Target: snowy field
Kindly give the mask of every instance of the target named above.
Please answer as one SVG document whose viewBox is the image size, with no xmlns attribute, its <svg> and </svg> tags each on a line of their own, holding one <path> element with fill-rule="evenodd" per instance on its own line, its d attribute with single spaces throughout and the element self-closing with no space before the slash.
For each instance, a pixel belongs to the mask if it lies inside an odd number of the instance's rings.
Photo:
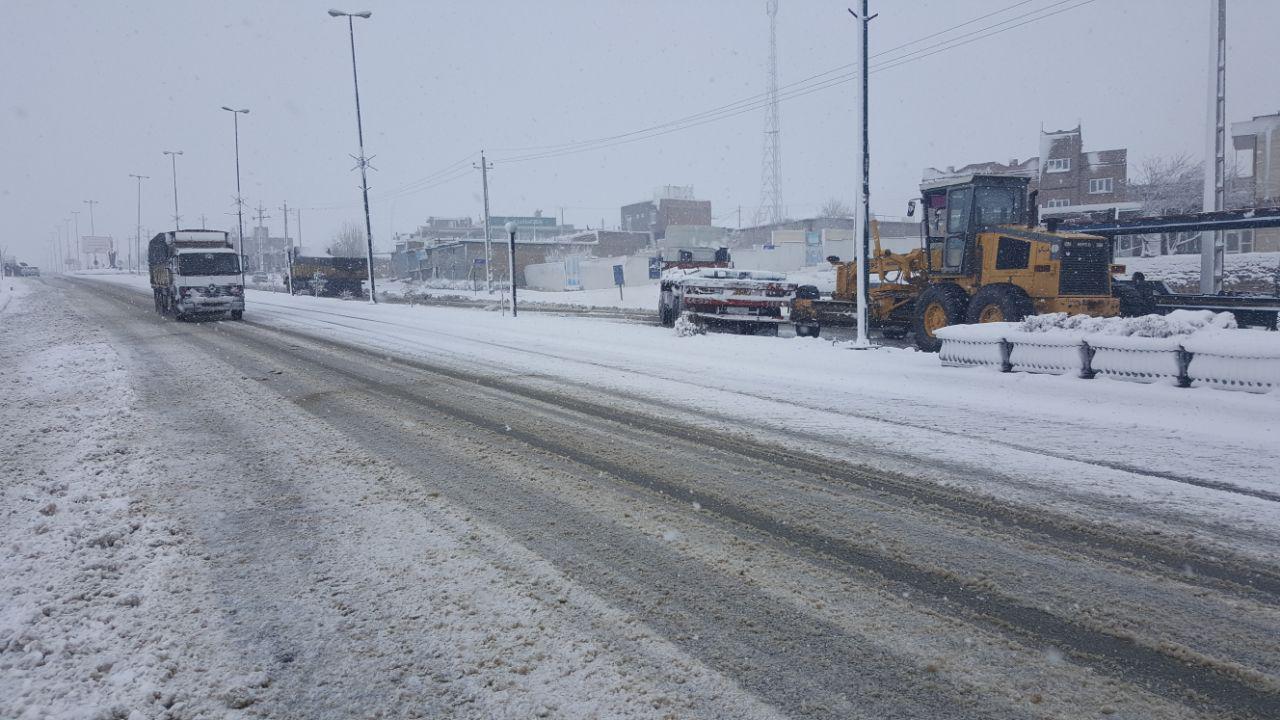
<svg viewBox="0 0 1280 720">
<path fill-rule="evenodd" d="M 1224 286 L 1227 291 L 1266 293 L 1276 293 L 1277 277 L 1280 272 L 1280 252 L 1260 253 L 1227 254 L 1224 258 Z M 1189 255 L 1171 255 L 1146 258 L 1117 258 L 1116 262 L 1125 265 L 1128 275 L 1138 271 L 1143 272 L 1147 278 L 1164 280 L 1176 292 L 1199 292 L 1200 266 L 1201 258 L 1199 254 Z"/>
<path fill-rule="evenodd" d="M 1275 468 L 1280 465 L 1280 392 L 1260 395 L 1174 386 L 941 367 L 938 356 L 895 347 L 860 352 L 826 340 L 711 335 L 680 338 L 667 328 L 594 319 L 533 315 L 516 318 L 472 309 L 398 306 L 249 292 L 247 321 L 380 349 L 394 355 L 427 358 L 527 377 L 529 385 L 572 385 L 589 397 L 596 389 L 692 412 L 688 420 L 774 442 L 779 442 L 1024 503 L 1043 504 L 1084 517 L 1147 524 L 1164 513 L 1180 533 L 1184 521 L 1203 528 L 1233 526 L 1241 536 L 1205 529 L 1201 541 L 1267 557 L 1280 537 Z M 145 292 L 145 280 L 134 276 L 102 277 Z"/>
</svg>

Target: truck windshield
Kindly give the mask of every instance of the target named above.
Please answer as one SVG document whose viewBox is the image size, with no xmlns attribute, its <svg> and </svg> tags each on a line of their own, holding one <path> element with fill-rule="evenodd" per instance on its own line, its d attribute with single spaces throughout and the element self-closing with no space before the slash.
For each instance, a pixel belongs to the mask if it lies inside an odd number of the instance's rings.
<svg viewBox="0 0 1280 720">
<path fill-rule="evenodd" d="M 240 271 L 237 255 L 230 253 L 185 253 L 178 256 L 178 272 L 182 275 L 238 275 Z"/>
</svg>

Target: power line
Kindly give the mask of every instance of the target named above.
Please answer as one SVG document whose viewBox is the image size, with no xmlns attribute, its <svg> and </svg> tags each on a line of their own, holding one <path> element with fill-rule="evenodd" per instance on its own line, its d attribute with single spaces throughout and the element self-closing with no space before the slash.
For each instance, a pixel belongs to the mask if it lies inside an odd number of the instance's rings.
<svg viewBox="0 0 1280 720">
<path fill-rule="evenodd" d="M 534 161 L 605 149 L 657 137 L 760 110 L 771 102 L 770 92 L 754 95 L 701 112 L 631 131 L 587 140 L 556 144 L 499 149 L 503 151 L 525 153 L 492 160 L 495 165 Z M 1016 16 L 891 57 L 871 66 L 870 74 L 891 69 L 1018 28 L 1090 4 L 1096 0 L 1060 0 Z M 856 72 L 840 72 L 856 66 L 851 62 L 778 87 L 777 101 L 791 100 L 845 84 L 858 78 Z M 472 159 L 472 153 L 431 173 L 374 198 L 375 201 L 386 201 L 417 193 L 457 181 L 469 176 L 469 168 L 460 166 Z M 1026 5 L 1035 0 L 1023 0 L 1010 5 L 877 53 L 871 57 L 879 58 Z M 356 207 L 351 202 L 308 206 L 313 210 L 334 210 Z"/>
<path fill-rule="evenodd" d="M 632 142 L 656 137 L 759 110 L 769 103 L 768 92 L 722 106 L 718 108 L 646 128 L 597 139 L 545 147 L 554 149 L 497 159 L 493 162 L 501 164 L 545 159 L 612 147 Z M 887 59 L 871 67 L 873 73 L 893 68 L 1020 27 L 1094 2 L 1094 0 L 1084 0 L 1049 13 L 1044 12 L 1076 0 L 1059 0 L 1057 2 L 1027 13 L 921 48 L 900 56 Z M 856 72 L 845 73 L 806 85 L 809 80 L 827 76 L 853 65 L 844 65 L 783 86 L 789 90 L 779 93 L 779 100 L 789 100 L 841 85 L 856 79 Z M 1025 4 L 1025 1 L 982 17 L 987 17 Z M 927 37 L 933 37 L 961 27 L 957 25 Z M 1015 24 L 1007 24 L 1032 15 L 1036 16 Z M 891 50 L 877 53 L 876 58 L 888 54 Z M 899 45 L 896 49 L 906 47 L 919 41 Z M 970 24 L 983 18 L 976 18 L 960 25 Z"/>
<path fill-rule="evenodd" d="M 701 119 L 707 116 L 740 109 L 745 105 L 750 105 L 749 110 L 759 109 L 757 103 L 768 98 L 771 92 L 767 91 L 697 113 L 628 132 L 586 140 L 547 145 L 507 148 L 495 148 L 500 152 L 548 151 L 593 143 L 612 141 Z M 953 31 L 990 17 L 1004 13 L 1036 0 L 1022 0 L 1011 5 L 874 54 L 872 58 L 879 58 L 918 43 Z M 849 63 L 779 86 L 780 92 L 801 86 L 811 81 L 855 67 L 857 63 Z M 1073 0 L 1060 0 L 1054 4 L 1032 12 L 1039 12 Z"/>
</svg>

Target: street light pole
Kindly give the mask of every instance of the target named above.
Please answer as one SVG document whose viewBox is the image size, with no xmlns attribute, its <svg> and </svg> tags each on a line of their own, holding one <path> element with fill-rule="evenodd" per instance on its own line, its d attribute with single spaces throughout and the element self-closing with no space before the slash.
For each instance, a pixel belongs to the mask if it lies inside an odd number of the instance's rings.
<svg viewBox="0 0 1280 720">
<path fill-rule="evenodd" d="M 172 161 L 173 192 L 174 202 L 174 213 L 175 231 L 180 229 L 180 219 L 178 207 L 178 193 L 176 175 L 176 157 L 183 154 L 182 150 L 174 151 L 164 150 L 163 154 L 170 156 Z"/>
<path fill-rule="evenodd" d="M 221 106 L 221 109 L 233 113 L 233 121 L 235 148 L 236 185 L 237 191 L 235 200 L 237 207 L 238 229 L 237 252 L 241 269 L 241 286 L 244 286 L 243 215 L 243 202 L 241 194 L 241 182 L 238 137 L 238 114 L 249 114 L 249 109 L 236 109 L 226 106 Z"/>
<path fill-rule="evenodd" d="M 367 178 L 367 170 L 370 158 L 365 156 L 358 83 L 353 20 L 356 17 L 367 19 L 371 17 L 371 11 L 364 11 L 353 13 L 332 9 L 327 12 L 333 17 L 346 17 L 348 21 L 352 61 L 359 148 L 358 166 L 361 172 L 363 201 L 366 224 L 368 275 L 370 290 L 370 303 L 377 304 L 376 294 L 371 222 L 369 204 Z"/>
<path fill-rule="evenodd" d="M 95 200 L 84 200 L 83 202 L 89 206 L 89 210 L 91 227 L 91 236 L 96 237 L 96 234 L 93 216 L 93 206 L 99 202 Z M 96 253 L 95 253 L 95 266 L 97 262 Z"/>
<path fill-rule="evenodd" d="M 514 276 L 516 260 L 516 238 L 517 226 L 515 222 L 509 221 L 504 225 L 509 237 L 509 274 L 511 294 L 511 306 L 513 318 L 517 316 L 516 287 Z"/>
<path fill-rule="evenodd" d="M 136 232 L 135 237 L 138 249 L 138 253 L 139 267 L 141 264 L 141 225 L 140 220 L 141 198 L 141 181 L 144 179 L 149 179 L 149 176 L 143 176 L 136 174 L 130 174 L 130 177 L 137 179 L 137 209 Z M 133 252 L 131 252 L 131 265 Z M 176 204 L 175 206 L 175 216 L 176 214 Z"/>
<path fill-rule="evenodd" d="M 83 253 L 82 248 L 78 225 L 78 216 L 80 211 L 70 211 L 70 212 L 74 219 L 75 229 L 75 236 L 74 243 L 75 253 L 75 258 L 77 269 L 79 268 L 80 261 L 80 257 Z"/>
<path fill-rule="evenodd" d="M 854 348 L 871 348 L 868 338 L 870 227 L 870 181 L 869 114 L 869 86 L 868 82 L 869 62 L 869 22 L 877 16 L 869 14 L 869 0 L 861 0 L 861 17 L 850 9 L 850 13 L 858 20 L 861 26 L 861 107 L 862 183 L 861 187 L 862 209 L 861 237 L 857 249 L 857 332 Z"/>
</svg>

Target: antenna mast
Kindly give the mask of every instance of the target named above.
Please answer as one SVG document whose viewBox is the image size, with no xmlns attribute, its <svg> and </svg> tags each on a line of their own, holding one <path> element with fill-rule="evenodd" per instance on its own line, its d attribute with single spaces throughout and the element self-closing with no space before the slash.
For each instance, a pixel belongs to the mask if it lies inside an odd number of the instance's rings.
<svg viewBox="0 0 1280 720">
<path fill-rule="evenodd" d="M 755 225 L 780 223 L 785 219 L 781 191 L 781 161 L 776 32 L 779 0 L 766 0 L 766 10 L 770 19 L 769 61 L 768 72 L 768 100 L 764 138 L 761 202 L 755 216 Z"/>
</svg>

